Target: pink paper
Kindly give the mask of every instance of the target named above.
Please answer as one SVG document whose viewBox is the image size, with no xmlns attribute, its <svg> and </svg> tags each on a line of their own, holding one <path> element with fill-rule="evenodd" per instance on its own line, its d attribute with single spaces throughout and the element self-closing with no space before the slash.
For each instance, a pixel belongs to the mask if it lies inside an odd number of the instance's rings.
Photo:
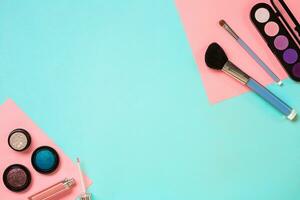
<svg viewBox="0 0 300 200">
<path fill-rule="evenodd" d="M 76 166 L 71 159 L 67 157 L 61 149 L 54 143 L 50 139 L 26 114 L 22 112 L 12 100 L 9 100 L 0 106 L 0 141 L 2 141 L 0 148 L 1 161 L 0 162 L 0 171 L 1 177 L 5 169 L 12 164 L 21 164 L 27 167 L 31 173 L 32 177 L 32 182 L 30 187 L 26 191 L 19 193 L 15 193 L 8 190 L 4 185 L 1 178 L 0 184 L 0 193 L 1 199 L 12 200 L 25 200 L 30 196 L 66 178 L 75 178 L 77 185 L 65 195 L 62 196 L 61 200 L 74 200 L 80 193 L 79 174 Z M 60 157 L 60 165 L 58 170 L 54 174 L 46 175 L 40 174 L 34 170 L 31 164 L 31 155 L 35 148 L 44 145 L 50 146 L 55 149 L 56 149 Z M 17 152 L 11 149 L 10 148 L 7 142 L 9 133 L 16 128 L 23 128 L 31 134 L 32 139 L 32 143 L 29 149 L 24 152 Z M 86 184 L 90 186 L 91 181 L 86 177 Z"/>
<path fill-rule="evenodd" d="M 247 88 L 223 73 L 209 69 L 206 65 L 204 59 L 205 52 L 210 43 L 217 42 L 224 48 L 230 60 L 231 60 L 244 71 L 264 85 L 272 83 L 272 79 L 265 72 L 238 44 L 224 29 L 219 26 L 219 20 L 224 19 L 237 33 L 259 56 L 273 71 L 281 80 L 288 76 L 285 71 L 262 38 L 250 20 L 250 12 L 253 6 L 257 3 L 266 2 L 270 4 L 270 1 L 258 0 L 176 0 L 176 4 L 180 14 L 197 64 L 210 102 L 215 103 L 241 94 L 249 90 Z M 298 0 L 285 0 L 298 19 L 300 15 L 300 4 Z"/>
</svg>

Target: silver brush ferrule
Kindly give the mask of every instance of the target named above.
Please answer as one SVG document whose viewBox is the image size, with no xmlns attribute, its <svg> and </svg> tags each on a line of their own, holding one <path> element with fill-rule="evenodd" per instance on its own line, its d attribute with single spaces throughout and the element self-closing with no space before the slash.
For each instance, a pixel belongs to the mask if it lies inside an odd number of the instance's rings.
<svg viewBox="0 0 300 200">
<path fill-rule="evenodd" d="M 235 79 L 239 81 L 243 84 L 246 85 L 250 78 L 250 76 L 245 73 L 231 62 L 229 61 L 227 61 L 222 69 L 222 71 L 231 76 Z"/>
<path fill-rule="evenodd" d="M 239 38 L 239 37 L 229 25 L 225 22 L 223 26 L 223 28 L 229 32 L 231 36 L 232 35 L 237 41 Z"/>
</svg>

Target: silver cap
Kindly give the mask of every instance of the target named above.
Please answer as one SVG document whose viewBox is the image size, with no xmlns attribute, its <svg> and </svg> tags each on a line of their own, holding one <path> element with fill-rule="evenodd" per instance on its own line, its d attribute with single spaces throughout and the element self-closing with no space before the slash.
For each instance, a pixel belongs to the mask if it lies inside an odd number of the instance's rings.
<svg viewBox="0 0 300 200">
<path fill-rule="evenodd" d="M 68 179 L 66 178 L 64 181 L 64 185 L 66 188 L 70 188 L 74 186 L 76 183 L 74 178 Z"/>
<path fill-rule="evenodd" d="M 92 200 L 91 194 L 89 193 L 84 193 L 86 194 L 82 194 L 79 199 L 82 200 Z"/>
</svg>

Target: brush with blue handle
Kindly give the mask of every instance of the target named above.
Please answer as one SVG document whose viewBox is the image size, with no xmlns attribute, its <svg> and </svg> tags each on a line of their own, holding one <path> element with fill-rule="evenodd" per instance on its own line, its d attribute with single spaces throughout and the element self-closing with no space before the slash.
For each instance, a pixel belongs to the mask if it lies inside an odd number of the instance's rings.
<svg viewBox="0 0 300 200">
<path fill-rule="evenodd" d="M 262 67 L 265 71 L 277 84 L 281 86 L 282 84 L 282 82 L 268 66 L 260 58 L 247 44 L 247 43 L 244 42 L 233 30 L 225 21 L 226 20 L 220 20 L 219 22 L 220 26 L 224 28 L 238 43 L 258 64 Z"/>
<path fill-rule="evenodd" d="M 221 70 L 227 74 L 231 76 L 240 82 L 248 87 L 262 98 L 271 105 L 279 111 L 291 121 L 295 119 L 297 115 L 296 111 L 267 89 L 236 66 L 231 62 L 229 60 L 226 54 L 222 48 L 216 43 L 212 43 L 208 48 L 205 55 L 205 61 L 208 67 L 217 70 Z"/>
</svg>

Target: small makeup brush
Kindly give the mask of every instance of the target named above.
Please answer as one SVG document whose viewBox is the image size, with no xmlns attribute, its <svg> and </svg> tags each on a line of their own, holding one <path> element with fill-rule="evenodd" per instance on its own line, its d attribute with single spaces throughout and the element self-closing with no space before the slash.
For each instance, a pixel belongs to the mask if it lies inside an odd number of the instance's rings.
<svg viewBox="0 0 300 200">
<path fill-rule="evenodd" d="M 220 20 L 219 23 L 219 25 L 225 29 L 240 45 L 259 65 L 263 68 L 266 72 L 277 84 L 281 86 L 283 84 L 282 82 L 274 73 L 259 57 L 244 41 L 240 38 L 226 22 L 225 20 Z"/>
<path fill-rule="evenodd" d="M 260 84 L 255 80 L 245 73 L 231 62 L 229 60 L 226 54 L 222 48 L 216 43 L 212 43 L 208 48 L 205 55 L 205 61 L 208 67 L 215 70 L 221 70 L 227 74 L 231 76 L 240 82 L 248 87 L 266 101 L 283 114 L 291 121 L 295 119 L 297 115 L 296 111 L 289 106 L 271 92 L 266 88 Z"/>
</svg>

